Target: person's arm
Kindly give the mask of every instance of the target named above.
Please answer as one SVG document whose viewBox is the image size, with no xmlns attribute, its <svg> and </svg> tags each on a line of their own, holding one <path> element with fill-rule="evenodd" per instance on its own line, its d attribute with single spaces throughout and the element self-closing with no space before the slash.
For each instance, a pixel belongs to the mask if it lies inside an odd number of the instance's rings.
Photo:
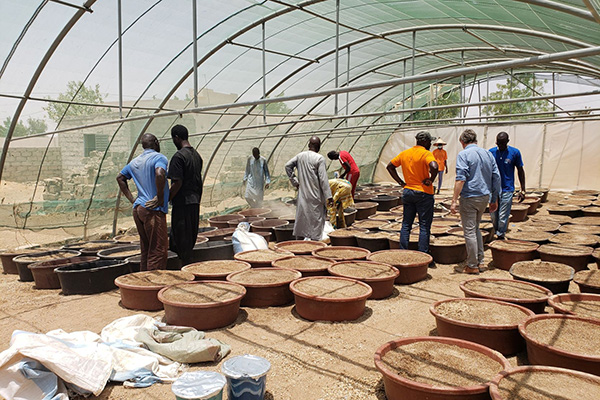
<svg viewBox="0 0 600 400">
<path fill-rule="evenodd" d="M 249 177 L 251 172 L 250 169 L 250 157 L 248 157 L 247 160 L 246 167 L 243 179 L 243 182 L 247 182 L 248 177 Z"/>
<path fill-rule="evenodd" d="M 456 180 L 455 182 L 452 201 L 451 205 L 450 210 L 452 214 L 456 214 L 457 210 L 457 202 L 465 183 L 465 181 L 460 180 Z"/>
<path fill-rule="evenodd" d="M 523 166 L 517 166 L 518 179 L 519 179 L 521 190 L 518 194 L 518 201 L 521 202 L 525 199 L 526 192 L 526 188 L 525 173 Z"/>
<path fill-rule="evenodd" d="M 161 167 L 157 167 L 155 170 L 155 183 L 157 190 L 157 195 L 150 200 L 145 203 L 144 207 L 148 209 L 154 209 L 163 205 L 164 203 L 164 192 L 166 181 L 166 173 L 165 169 Z"/>
<path fill-rule="evenodd" d="M 286 173 L 290 181 L 290 183 L 295 187 L 293 188 L 297 188 L 299 187 L 299 183 L 294 173 L 294 169 L 296 168 L 297 164 L 297 155 L 290 160 L 286 163 L 285 167 Z"/>
<path fill-rule="evenodd" d="M 424 179 L 422 183 L 426 186 L 430 186 L 433 182 L 437 176 L 439 167 L 436 161 L 431 161 L 429 164 L 429 169 L 430 177 L 425 179 Z"/>
<path fill-rule="evenodd" d="M 170 188 L 169 201 L 170 201 L 174 198 L 181 188 L 183 183 L 184 182 L 180 179 L 172 179 Z"/>
<path fill-rule="evenodd" d="M 344 161 L 343 163 L 342 161 L 342 166 L 344 170 L 344 171 L 340 176 L 341 179 L 344 179 L 346 175 L 350 172 L 351 168 L 349 163 Z"/>
<path fill-rule="evenodd" d="M 118 183 L 120 189 L 124 196 L 133 204 L 135 200 L 128 186 L 127 179 L 123 174 L 119 173 L 116 179 Z"/>
<path fill-rule="evenodd" d="M 325 160 L 321 159 L 318 163 L 317 168 L 317 176 L 323 197 L 326 199 L 326 205 L 330 207 L 333 203 L 332 192 L 329 184 L 329 180 L 327 174 L 327 170 Z"/>
<path fill-rule="evenodd" d="M 400 178 L 398 174 L 396 169 L 397 167 L 391 162 L 389 162 L 386 168 L 394 180 L 402 187 L 404 187 L 406 183 Z"/>
<path fill-rule="evenodd" d="M 492 182 L 491 195 L 489 205 L 489 212 L 491 213 L 495 212 L 498 208 L 498 204 L 500 193 L 502 188 L 501 183 L 501 178 L 497 164 L 494 156 L 490 152 L 489 154 L 492 161 Z"/>
<path fill-rule="evenodd" d="M 265 160 L 264 159 L 263 170 L 265 176 L 265 180 L 266 184 L 265 185 L 265 189 L 268 189 L 271 182 L 271 179 L 267 161 Z"/>
</svg>

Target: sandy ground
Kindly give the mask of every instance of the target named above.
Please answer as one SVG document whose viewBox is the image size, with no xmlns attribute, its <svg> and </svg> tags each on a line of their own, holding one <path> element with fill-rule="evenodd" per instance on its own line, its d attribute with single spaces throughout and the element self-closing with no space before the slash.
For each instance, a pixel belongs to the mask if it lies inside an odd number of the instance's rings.
<svg viewBox="0 0 600 400">
<path fill-rule="evenodd" d="M 393 295 L 385 300 L 369 300 L 364 315 L 356 321 L 337 323 L 308 321 L 298 316 L 294 306 L 263 308 L 242 308 L 235 323 L 225 328 L 207 332 L 208 336 L 221 340 L 232 346 L 231 356 L 248 353 L 264 357 L 273 364 L 268 376 L 266 399 L 385 399 L 381 374 L 374 368 L 373 356 L 378 347 L 390 340 L 401 337 L 436 335 L 435 320 L 429 312 L 430 305 L 437 300 L 463 296 L 458 283 L 471 277 L 454 272 L 453 265 L 438 265 L 437 269 L 429 269 L 429 277 L 424 281 L 408 286 L 397 285 Z M 70 331 L 87 330 L 99 333 L 104 326 L 117 318 L 136 314 L 120 306 L 120 296 L 118 290 L 91 296 L 64 296 L 57 290 L 35 290 L 33 283 L 18 282 L 16 275 L 0 275 L 0 350 L 8 348 L 12 332 L 17 329 L 43 333 L 55 329 Z M 156 384 L 146 389 L 127 389 L 119 385 L 109 384 L 97 399 L 172 399 L 171 384 Z M 207 370 L 220 371 L 221 363 L 215 364 L 191 365 L 188 370 Z M 481 276 L 510 278 L 508 272 L 491 268 Z M 526 357 L 522 354 L 510 358 L 512 365 L 526 364 Z M 491 252 L 486 250 L 486 262 L 491 262 Z M 149 313 L 151 316 L 163 316 L 163 312 Z M 570 291 L 579 292 L 573 283 Z"/>
</svg>

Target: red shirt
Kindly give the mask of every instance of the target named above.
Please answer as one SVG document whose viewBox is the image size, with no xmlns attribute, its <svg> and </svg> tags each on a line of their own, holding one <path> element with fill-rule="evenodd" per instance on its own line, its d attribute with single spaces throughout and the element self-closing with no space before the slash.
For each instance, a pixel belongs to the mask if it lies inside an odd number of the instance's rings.
<svg viewBox="0 0 600 400">
<path fill-rule="evenodd" d="M 340 151 L 339 154 L 339 160 L 342 165 L 346 162 L 350 165 L 350 173 L 355 173 L 359 172 L 359 169 L 357 165 L 351 155 L 346 151 Z"/>
</svg>

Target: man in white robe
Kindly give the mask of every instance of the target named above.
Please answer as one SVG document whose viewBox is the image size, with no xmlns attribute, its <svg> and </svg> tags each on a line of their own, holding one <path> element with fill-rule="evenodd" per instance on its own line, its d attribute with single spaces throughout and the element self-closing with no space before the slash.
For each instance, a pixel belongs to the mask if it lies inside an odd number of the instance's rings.
<svg viewBox="0 0 600 400">
<path fill-rule="evenodd" d="M 321 143 L 319 137 L 312 137 L 309 142 L 309 150 L 300 153 L 286 163 L 285 168 L 290 181 L 298 190 L 296 217 L 293 235 L 314 240 L 321 240 L 327 215 L 326 205 L 333 202 L 326 170 L 325 158 L 319 153 Z M 297 169 L 297 178 L 293 170 Z"/>
<path fill-rule="evenodd" d="M 267 161 L 264 157 L 260 156 L 260 150 L 255 146 L 252 151 L 252 156 L 249 157 L 247 161 L 245 173 L 243 180 L 246 184 L 245 199 L 251 208 L 261 208 L 264 196 L 264 189 L 269 189 L 270 179 L 270 175 Z"/>
</svg>

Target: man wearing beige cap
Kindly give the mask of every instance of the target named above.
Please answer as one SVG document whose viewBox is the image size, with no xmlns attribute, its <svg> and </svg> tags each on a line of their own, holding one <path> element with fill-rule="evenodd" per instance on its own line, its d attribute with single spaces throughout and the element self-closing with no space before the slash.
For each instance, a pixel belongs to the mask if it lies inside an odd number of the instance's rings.
<svg viewBox="0 0 600 400">
<path fill-rule="evenodd" d="M 438 183 L 437 187 L 436 194 L 439 194 L 442 186 L 443 180 L 443 175 L 448 172 L 448 168 L 447 161 L 448 160 L 447 153 L 443 148 L 446 144 L 440 137 L 432 145 L 436 147 L 432 152 L 435 158 L 438 165 Z"/>
</svg>

